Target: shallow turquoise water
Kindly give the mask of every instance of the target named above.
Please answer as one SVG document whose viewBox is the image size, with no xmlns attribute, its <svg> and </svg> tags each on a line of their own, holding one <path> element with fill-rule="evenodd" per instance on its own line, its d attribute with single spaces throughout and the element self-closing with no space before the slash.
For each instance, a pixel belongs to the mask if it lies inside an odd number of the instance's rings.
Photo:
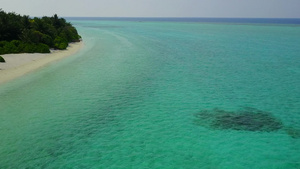
<svg viewBox="0 0 300 169">
<path fill-rule="evenodd" d="M 291 25 L 253 25 L 158 22 L 89 21 L 72 20 L 84 39 L 85 46 L 81 52 L 60 62 L 14 81 L 0 87 L 0 139 L 0 168 L 179 168 L 300 168 L 300 138 L 294 138 L 287 134 L 285 127 L 300 130 L 300 47 L 300 27 Z M 249 107 L 269 112 L 283 123 L 284 128 L 274 132 L 261 132 L 226 130 L 218 130 L 195 124 L 195 114 L 203 110 L 217 108 L 229 111 L 237 110 L 245 107 Z"/>
</svg>

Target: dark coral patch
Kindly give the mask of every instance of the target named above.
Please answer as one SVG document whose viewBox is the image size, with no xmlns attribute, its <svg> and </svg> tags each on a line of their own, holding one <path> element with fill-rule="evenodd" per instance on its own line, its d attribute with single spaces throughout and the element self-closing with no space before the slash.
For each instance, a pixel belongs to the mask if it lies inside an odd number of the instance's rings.
<svg viewBox="0 0 300 169">
<path fill-rule="evenodd" d="M 283 126 L 281 122 L 270 114 L 270 113 L 251 108 L 246 108 L 241 110 L 235 111 L 228 111 L 217 109 L 209 110 L 205 110 L 200 112 L 195 115 L 196 119 L 196 124 L 206 127 L 214 129 L 223 130 L 239 130 L 250 131 L 269 132 L 276 131 L 282 128 Z"/>
<path fill-rule="evenodd" d="M 298 129 L 293 128 L 289 127 L 286 127 L 285 130 L 287 134 L 293 138 L 298 139 L 300 138 L 300 130 Z"/>
</svg>

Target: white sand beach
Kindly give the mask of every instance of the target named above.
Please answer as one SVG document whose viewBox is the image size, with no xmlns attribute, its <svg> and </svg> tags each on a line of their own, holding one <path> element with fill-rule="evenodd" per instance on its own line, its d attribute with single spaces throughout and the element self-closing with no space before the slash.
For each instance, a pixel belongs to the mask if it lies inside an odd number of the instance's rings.
<svg viewBox="0 0 300 169">
<path fill-rule="evenodd" d="M 7 54 L 1 56 L 6 60 L 5 64 L 0 62 L 0 84 L 7 82 L 26 74 L 41 68 L 49 64 L 50 63 L 57 61 L 74 54 L 78 52 L 82 47 L 84 42 L 80 41 L 82 42 L 70 43 L 67 49 L 65 50 L 51 50 L 51 53 L 47 54 L 42 54 L 38 53 L 30 54 L 25 53 L 23 54 Z"/>
</svg>

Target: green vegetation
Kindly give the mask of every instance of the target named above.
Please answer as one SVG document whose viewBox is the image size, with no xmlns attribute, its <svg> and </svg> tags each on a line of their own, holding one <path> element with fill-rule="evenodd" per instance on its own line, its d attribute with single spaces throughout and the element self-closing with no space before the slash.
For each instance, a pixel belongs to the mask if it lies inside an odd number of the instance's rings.
<svg viewBox="0 0 300 169">
<path fill-rule="evenodd" d="M 0 57 L 0 62 L 5 62 L 4 58 L 1 56 Z"/>
<path fill-rule="evenodd" d="M 32 18 L 26 15 L 22 16 L 15 13 L 7 13 L 0 9 L 0 54 L 17 53 L 49 53 L 51 48 L 62 50 L 67 48 L 69 42 L 78 42 L 81 38 L 76 29 L 72 24 L 67 22 L 64 18 L 59 18 L 56 14 L 52 17 Z"/>
</svg>

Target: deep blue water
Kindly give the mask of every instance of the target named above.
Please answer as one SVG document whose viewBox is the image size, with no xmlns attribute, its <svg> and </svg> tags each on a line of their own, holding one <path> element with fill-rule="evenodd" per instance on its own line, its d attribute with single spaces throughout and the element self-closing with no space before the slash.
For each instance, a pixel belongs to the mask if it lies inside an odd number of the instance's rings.
<svg viewBox="0 0 300 169">
<path fill-rule="evenodd" d="M 76 20 L 88 20 L 109 21 L 126 21 L 147 22 L 192 22 L 213 23 L 223 23 L 242 24 L 296 24 L 300 24 L 300 18 L 158 18 L 160 17 L 156 18 L 139 17 L 141 18 L 135 17 L 70 17 L 67 19 Z"/>
</svg>

